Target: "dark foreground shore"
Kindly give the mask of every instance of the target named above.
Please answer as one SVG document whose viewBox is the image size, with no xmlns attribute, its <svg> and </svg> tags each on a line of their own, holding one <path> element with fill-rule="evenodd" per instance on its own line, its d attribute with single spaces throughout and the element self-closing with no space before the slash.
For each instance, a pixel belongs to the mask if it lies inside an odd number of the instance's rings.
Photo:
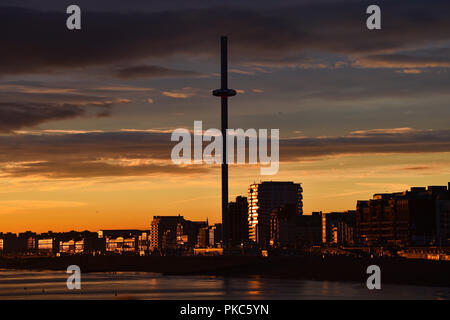
<svg viewBox="0 0 450 320">
<path fill-rule="evenodd" d="M 69 265 L 78 265 L 83 272 L 101 272 L 124 271 L 152 272 L 168 275 L 207 275 L 225 277 L 247 277 L 254 276 L 266 278 L 309 280 L 350 281 L 365 283 L 368 277 L 366 270 L 369 265 L 378 265 L 381 269 L 381 283 L 392 283 L 410 285 L 418 285 L 450 287 L 450 261 L 411 260 L 396 258 L 357 258 L 341 256 L 334 256 L 323 258 L 319 256 L 295 257 L 278 257 L 274 258 L 222 256 L 208 257 L 204 256 L 168 257 L 150 256 L 146 257 L 128 256 L 68 256 L 55 258 L 37 257 L 0 258 L 0 268 L 46 270 L 66 270 Z"/>
</svg>

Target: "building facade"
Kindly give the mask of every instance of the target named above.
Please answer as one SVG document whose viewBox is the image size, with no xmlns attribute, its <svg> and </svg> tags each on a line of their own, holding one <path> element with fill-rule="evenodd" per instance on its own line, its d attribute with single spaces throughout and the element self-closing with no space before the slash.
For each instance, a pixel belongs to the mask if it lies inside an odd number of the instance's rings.
<svg viewBox="0 0 450 320">
<path fill-rule="evenodd" d="M 16 234 L 8 233 L 6 234 L 0 234 L 0 254 L 8 254 L 23 253 L 27 252 L 27 239 L 25 238 L 19 237 L 18 238 Z"/>
<path fill-rule="evenodd" d="M 270 216 L 273 210 L 277 208 L 280 208 L 284 205 L 293 205 L 295 209 L 296 215 L 303 215 L 302 188 L 300 183 L 288 182 L 270 182 L 265 182 L 250 185 L 248 192 L 248 217 L 249 239 L 259 244 L 260 246 L 265 247 L 268 245 L 270 238 Z"/>
<path fill-rule="evenodd" d="M 199 229 L 199 231 L 197 243 L 197 247 L 200 248 L 207 248 L 209 245 L 209 226 L 207 226 Z"/>
<path fill-rule="evenodd" d="M 449 187 L 443 186 L 414 187 L 409 191 L 387 194 L 375 194 L 371 200 L 357 202 L 356 223 L 356 238 L 359 243 L 373 245 L 382 245 L 386 244 L 403 246 L 408 245 L 416 246 L 437 245 L 448 245 L 450 237 L 449 221 L 450 217 L 450 182 Z"/>
<path fill-rule="evenodd" d="M 322 237 L 322 218 L 320 213 L 314 213 L 311 215 L 298 215 L 295 205 L 289 204 L 273 210 L 270 219 L 270 246 L 277 248 L 297 248 L 321 243 Z"/>
<path fill-rule="evenodd" d="M 57 240 L 59 239 L 53 238 L 41 238 L 43 239 L 38 239 L 38 251 L 39 255 L 44 255 L 51 256 L 55 255 L 60 252 L 59 251 L 59 245 L 60 241 Z"/>
<path fill-rule="evenodd" d="M 178 247 L 182 247 L 185 249 L 190 249 L 194 248 L 198 241 L 199 233 L 201 228 L 204 228 L 208 226 L 208 222 L 204 221 L 192 221 L 184 219 L 178 223 L 177 228 L 177 243 Z"/>
<path fill-rule="evenodd" d="M 217 223 L 212 226 L 209 227 L 209 246 L 212 248 L 218 248 L 222 247 L 222 225 L 221 223 Z"/>
<path fill-rule="evenodd" d="M 111 254 L 132 254 L 136 255 L 139 254 L 139 240 L 142 235 L 147 233 L 141 230 L 131 229 L 115 229 L 113 230 L 102 230 L 98 231 L 98 239 L 104 239 L 106 253 Z"/>
<path fill-rule="evenodd" d="M 349 210 L 342 212 L 334 212 L 326 213 L 322 214 L 322 243 L 345 245 L 350 245 L 355 243 L 355 236 L 356 210 Z"/>
<path fill-rule="evenodd" d="M 149 241 L 149 250 L 154 251 L 160 249 L 166 249 L 177 246 L 177 232 L 178 224 L 183 222 L 184 217 L 179 215 L 177 216 L 154 216 L 150 226 Z"/>
<path fill-rule="evenodd" d="M 229 236 L 230 234 L 229 244 L 232 246 L 237 246 L 244 242 L 248 240 L 248 230 L 249 232 L 248 223 L 248 202 L 246 197 L 238 196 L 235 202 L 230 202 L 228 206 L 229 226 Z"/>
</svg>

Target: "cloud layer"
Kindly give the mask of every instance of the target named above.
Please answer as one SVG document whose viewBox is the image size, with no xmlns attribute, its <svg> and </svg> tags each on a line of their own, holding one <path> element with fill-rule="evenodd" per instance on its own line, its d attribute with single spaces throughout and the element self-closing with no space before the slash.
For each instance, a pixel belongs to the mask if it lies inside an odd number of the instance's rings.
<svg viewBox="0 0 450 320">
<path fill-rule="evenodd" d="M 124 10 L 121 1 L 105 1 L 109 6 L 107 11 L 89 2 L 80 2 L 83 10 L 82 30 L 73 32 L 66 29 L 66 15 L 60 1 L 48 1 L 41 6 L 19 1 L 20 7 L 12 7 L 13 1 L 5 2 L 0 11 L 0 30 L 9 30 L 0 34 L 0 77 L 45 74 L 41 83 L 55 75 L 71 76 L 72 72 L 98 76 L 104 83 L 95 79 L 84 88 L 37 88 L 30 85 L 3 87 L 0 103 L 0 133 L 8 133 L 36 126 L 49 121 L 86 117 L 109 116 L 114 104 L 128 102 L 113 95 L 134 92 L 153 111 L 181 111 L 174 106 L 183 99 L 201 96 L 203 91 L 191 87 L 185 82 L 175 82 L 154 90 L 139 82 L 124 86 L 113 81 L 204 76 L 206 70 L 196 71 L 199 61 L 218 63 L 219 36 L 226 33 L 230 38 L 230 54 L 233 76 L 239 77 L 250 76 L 280 67 L 300 67 L 305 69 L 340 68 L 351 66 L 359 68 L 398 68 L 403 73 L 418 74 L 424 68 L 450 68 L 449 52 L 450 34 L 450 3 L 446 0 L 435 0 L 432 6 L 424 6 L 420 0 L 377 2 L 382 9 L 382 30 L 368 31 L 365 25 L 367 1 L 340 0 L 334 1 L 264 1 L 256 9 L 253 2 L 242 0 L 221 7 L 206 1 L 194 2 L 178 1 L 176 6 L 162 1 L 140 2 L 137 10 Z M 53 134 L 0 136 L 0 161 L 4 176 L 44 175 L 50 178 L 139 175 L 206 169 L 174 167 L 170 162 L 170 133 L 129 132 L 91 132 L 80 134 Z M 297 161 L 302 158 L 359 153 L 380 153 L 449 152 L 449 131 L 379 130 L 353 133 L 345 136 L 285 139 L 280 142 L 281 161 Z M 355 81 L 340 74 L 317 79 L 286 79 L 282 86 L 292 91 L 302 90 L 303 99 L 326 98 L 332 101 L 393 96 L 402 98 L 418 91 L 412 83 L 400 82 L 398 73 L 384 83 L 377 78 L 378 83 Z M 323 120 L 327 115 L 310 112 L 293 103 L 291 113 L 298 110 L 308 123 L 315 115 Z M 245 88 L 247 93 L 257 93 L 262 97 L 271 94 L 271 88 L 252 83 L 252 87 Z M 419 85 L 430 94 L 443 88 L 430 78 Z M 281 98 L 293 100 L 289 94 L 280 91 Z M 159 104 L 158 97 L 166 98 L 165 105 Z M 190 61 L 190 67 L 184 68 L 183 61 Z M 167 67 L 176 59 L 177 67 Z M 286 119 L 300 123 L 302 119 Z M 99 85 L 88 87 L 97 80 Z"/>
<path fill-rule="evenodd" d="M 204 174 L 215 167 L 205 165 L 177 166 L 172 163 L 170 158 L 171 150 L 175 143 L 170 141 L 170 133 L 130 131 L 120 132 L 95 132 L 63 134 L 51 134 L 45 133 L 37 135 L 21 134 L 13 136 L 0 136 L 0 176 L 7 177 L 42 176 L 49 178 L 81 178 L 111 176 L 139 176 L 157 174 Z M 280 162 L 294 162 L 310 158 L 357 154 L 392 153 L 415 153 L 450 152 L 450 131 L 415 130 L 408 128 L 398 128 L 394 129 L 380 129 L 365 131 L 356 131 L 346 136 L 332 137 L 308 137 L 280 140 Z"/>
<path fill-rule="evenodd" d="M 139 66 L 135 66 L 123 68 L 117 71 L 116 76 L 122 79 L 145 78 L 152 78 L 156 77 L 160 78 L 169 77 L 186 77 L 199 76 L 201 73 L 191 71 L 181 70 L 177 70 L 158 66 L 148 65 L 141 65 Z"/>
<path fill-rule="evenodd" d="M 28 127 L 32 127 L 48 121 L 57 120 L 63 120 L 82 116 L 85 117 L 91 116 L 98 117 L 110 116 L 111 109 L 114 104 L 128 102 L 125 100 L 117 100 L 115 101 L 102 101 L 78 104 L 64 103 L 45 103 L 23 102 L 0 102 L 0 133 L 8 133 Z"/>
<path fill-rule="evenodd" d="M 199 9 L 185 9 L 166 11 L 146 11 L 130 13 L 87 11 L 83 14 L 83 29 L 77 32 L 68 31 L 65 27 L 66 14 L 55 11 L 39 11 L 32 9 L 2 7 L 0 14 L 0 30 L 14 30 L 1 33 L 0 74 L 48 73 L 85 67 L 122 63 L 130 59 L 160 59 L 179 55 L 216 58 L 218 46 L 218 35 L 227 34 L 233 39 L 230 49 L 234 60 L 257 65 L 296 65 L 309 60 L 308 52 L 315 51 L 358 56 L 390 53 L 400 50 L 421 48 L 435 42 L 450 41 L 450 4 L 445 0 L 435 0 L 432 6 L 423 6 L 422 1 L 379 1 L 383 14 L 383 28 L 376 33 L 368 31 L 365 26 L 365 10 L 368 3 L 357 1 L 339 1 L 326 4 L 311 4 L 282 6 L 265 10 L 236 5 L 221 7 L 206 6 Z M 184 73 L 153 65 L 133 67 L 120 71 L 119 76 L 164 76 Z M 433 60 L 422 62 L 423 56 L 420 61 L 409 59 L 409 64 L 429 65 Z"/>
</svg>

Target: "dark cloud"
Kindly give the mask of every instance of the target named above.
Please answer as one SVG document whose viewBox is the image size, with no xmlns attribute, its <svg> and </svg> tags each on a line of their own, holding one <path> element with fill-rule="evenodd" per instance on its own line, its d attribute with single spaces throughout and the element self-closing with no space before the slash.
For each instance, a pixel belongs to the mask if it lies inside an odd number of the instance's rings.
<svg viewBox="0 0 450 320">
<path fill-rule="evenodd" d="M 170 133 L 146 132 L 92 132 L 80 134 L 53 134 L 0 136 L 0 173 L 4 176 L 17 176 L 40 175 L 52 178 L 118 176 L 134 176 L 165 173 L 170 174 L 191 174 L 204 173 L 215 168 L 211 166 L 175 166 L 170 159 L 171 151 L 176 142 L 170 142 Z M 450 152 L 450 130 L 433 131 L 429 130 L 414 130 L 407 128 L 396 129 L 357 131 L 345 136 L 284 139 L 280 140 L 280 162 L 293 162 L 313 157 L 322 157 L 339 155 L 366 154 Z"/>
<path fill-rule="evenodd" d="M 173 164 L 163 165 L 153 164 L 125 165 L 111 164 L 103 162 L 76 161 L 70 162 L 56 161 L 54 162 L 44 162 L 28 163 L 12 168 L 7 168 L 1 171 L 11 177 L 36 176 L 42 176 L 51 179 L 84 178 L 105 177 L 116 176 L 114 177 L 144 176 L 158 174 L 176 174 L 180 175 L 205 173 L 209 171 L 207 167 L 193 166 L 183 167 Z"/>
<path fill-rule="evenodd" d="M 81 116 L 89 116 L 88 108 L 93 108 L 97 110 L 93 115 L 99 117 L 107 116 L 110 114 L 112 103 L 103 103 L 83 105 L 67 104 L 58 104 L 28 103 L 0 102 L 0 132 L 6 133 L 26 127 L 35 126 L 48 121 L 69 119 Z"/>
<path fill-rule="evenodd" d="M 347 136 L 285 139 L 280 141 L 280 161 L 292 161 L 299 160 L 303 158 L 351 154 L 364 154 L 377 153 L 381 154 L 390 153 L 419 153 L 442 152 L 450 152 L 450 130 L 414 130 L 407 128 L 402 128 L 398 129 L 357 131 Z"/>
<path fill-rule="evenodd" d="M 0 136 L 0 162 L 19 161 L 17 162 L 32 161 L 51 161 L 63 159 L 69 162 L 82 161 L 92 161 L 100 159 L 144 159 L 169 160 L 171 149 L 170 134 L 164 133 L 130 132 L 90 132 L 79 134 L 60 134 L 56 135 L 50 134 L 35 135 L 31 134 L 8 135 Z"/>
<path fill-rule="evenodd" d="M 190 9 L 198 9 L 207 8 L 215 5 L 216 3 L 210 0 L 197 0 L 193 1 L 179 0 L 153 0 L 150 2 L 146 0 L 130 0 L 126 1 L 120 0 L 77 0 L 76 3 L 81 7 L 89 10 L 113 12 L 143 12 L 166 11 L 176 11 Z M 70 0 L 42 0 L 37 2 L 26 0 L 2 0 L 5 6 L 19 6 L 27 8 L 33 8 L 43 10 L 53 10 L 59 7 L 64 8 L 74 3 Z M 296 4 L 317 3 L 327 3 L 337 1 L 335 0 L 280 0 L 276 1 L 270 0 L 259 0 L 258 5 L 266 8 L 270 8 Z M 255 8 L 255 0 L 228 0 L 226 5 L 237 6 L 248 8 Z M 345 0 L 349 2 L 354 0 Z"/>
<path fill-rule="evenodd" d="M 171 146 L 170 135 L 166 133 L 126 132 L 92 132 L 79 134 L 55 134 L 0 136 L 0 149 L 2 153 L 0 159 L 1 168 L 0 172 L 8 176 L 17 177 L 38 175 L 53 179 L 64 178 L 80 178 L 114 176 L 140 176 L 158 174 L 178 174 L 205 173 L 211 169 L 203 166 L 179 166 L 170 162 Z"/>
<path fill-rule="evenodd" d="M 186 55 L 217 58 L 218 40 L 219 35 L 226 34 L 230 36 L 230 49 L 233 62 L 247 62 L 272 65 L 302 61 L 310 50 L 349 55 L 379 54 L 388 51 L 424 46 L 437 41 L 446 41 L 450 39 L 450 3 L 446 0 L 435 0 L 432 6 L 425 6 L 419 1 L 379 1 L 382 11 L 382 30 L 370 31 L 365 27 L 365 10 L 369 2 L 351 1 L 339 1 L 327 4 L 311 4 L 274 7 L 266 9 L 262 6 L 255 9 L 248 6 L 206 7 L 191 9 L 129 13 L 83 11 L 82 31 L 70 31 L 65 28 L 65 11 L 38 11 L 30 9 L 3 7 L 0 13 L 0 30 L 9 30 L 1 33 L 0 74 L 34 73 L 39 72 L 49 73 L 68 69 L 128 62 L 133 59 L 166 58 L 176 55 Z"/>
<path fill-rule="evenodd" d="M 424 50 L 408 53 L 383 54 L 366 56 L 355 62 L 356 65 L 367 67 L 405 68 L 417 68 L 440 67 L 450 67 L 450 48 L 438 48 L 440 49 Z"/>
<path fill-rule="evenodd" d="M 142 65 L 140 66 L 136 66 L 124 68 L 121 69 L 116 72 L 116 76 L 121 79 L 144 78 L 150 78 L 157 77 L 161 78 L 166 77 L 189 77 L 202 75 L 200 73 L 192 71 L 180 70 L 171 69 L 163 67 L 150 65 Z"/>
<path fill-rule="evenodd" d="M 428 170 L 433 168 L 432 166 L 424 165 L 422 166 L 418 166 L 406 167 L 402 168 L 402 170 L 411 171 L 417 171 Z"/>
</svg>

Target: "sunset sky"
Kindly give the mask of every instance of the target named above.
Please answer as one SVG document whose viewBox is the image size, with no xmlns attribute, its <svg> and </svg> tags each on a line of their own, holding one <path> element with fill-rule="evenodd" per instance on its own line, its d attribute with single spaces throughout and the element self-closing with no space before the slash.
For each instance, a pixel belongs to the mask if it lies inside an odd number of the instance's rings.
<svg viewBox="0 0 450 320">
<path fill-rule="evenodd" d="M 234 128 L 280 128 L 280 169 L 278 175 L 262 176 L 256 166 L 230 166 L 230 200 L 239 195 L 246 195 L 250 183 L 266 180 L 286 180 L 303 183 L 304 213 L 356 209 L 356 200 L 370 199 L 374 193 L 402 191 L 412 186 L 446 185 L 450 178 L 450 4 L 449 0 L 421 1 L 375 1 L 382 9 L 382 30 L 366 29 L 366 6 L 375 3 L 356 0 L 260 1 L 241 0 L 221 1 L 151 0 L 66 1 L 62 0 L 46 1 L 2 0 L 0 6 L 0 232 L 91 230 L 114 228 L 148 228 L 153 215 L 182 215 L 189 219 L 220 222 L 220 167 L 203 165 L 179 166 L 172 163 L 170 153 L 175 143 L 170 141 L 171 131 L 177 128 L 193 129 L 193 120 L 202 120 L 204 129 L 220 127 L 220 101 L 210 93 L 220 86 L 219 44 L 221 34 L 229 37 L 229 84 L 239 92 L 229 103 L 229 127 Z M 72 4 L 80 5 L 82 12 L 82 30 L 70 32 L 66 27 L 66 7 Z"/>
</svg>

